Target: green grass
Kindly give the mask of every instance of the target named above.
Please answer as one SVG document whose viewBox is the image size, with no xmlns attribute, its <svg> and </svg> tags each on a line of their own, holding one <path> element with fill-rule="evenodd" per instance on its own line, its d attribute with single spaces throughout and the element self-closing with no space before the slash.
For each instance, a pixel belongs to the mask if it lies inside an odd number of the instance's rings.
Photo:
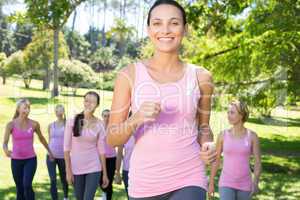
<svg viewBox="0 0 300 200">
<path fill-rule="evenodd" d="M 246 126 L 258 133 L 263 153 L 262 159 L 263 169 L 260 186 L 261 192 L 254 199 L 261 200 L 300 200 L 300 111 L 291 110 L 277 109 L 272 114 L 272 119 L 251 117 Z M 60 103 L 65 105 L 68 117 L 82 110 L 82 96 L 88 89 L 79 89 L 75 97 L 71 96 L 72 91 L 66 87 L 58 98 L 50 99 L 50 92 L 41 90 L 41 81 L 33 80 L 31 89 L 24 89 L 22 81 L 15 79 L 9 79 L 7 85 L 0 85 L 0 137 L 2 142 L 5 124 L 12 118 L 15 110 L 15 102 L 18 98 L 23 97 L 29 98 L 32 104 L 30 117 L 40 122 L 44 134 L 46 135 L 46 128 L 49 122 L 55 119 L 54 112 L 53 112 L 55 104 Z M 38 168 L 34 180 L 34 188 L 36 193 L 37 199 L 50 200 L 49 187 L 49 180 L 45 160 L 46 152 L 39 142 L 35 140 L 35 147 L 38 159 Z M 0 200 L 10 200 L 15 199 L 15 188 L 10 168 L 10 159 L 5 157 L 1 150 L 0 163 Z M 217 135 L 223 129 L 229 127 L 225 112 L 213 112 L 211 121 L 213 132 Z M 100 117 L 100 111 L 105 108 L 110 108 L 110 104 L 112 99 L 112 93 L 105 91 L 98 91 L 101 96 L 101 102 L 96 114 Z M 115 189 L 115 194 L 113 199 L 119 200 L 126 199 L 123 186 L 114 185 Z M 59 184 L 59 192 L 62 196 L 62 191 Z M 100 196 L 100 188 L 97 192 L 97 196 Z"/>
</svg>

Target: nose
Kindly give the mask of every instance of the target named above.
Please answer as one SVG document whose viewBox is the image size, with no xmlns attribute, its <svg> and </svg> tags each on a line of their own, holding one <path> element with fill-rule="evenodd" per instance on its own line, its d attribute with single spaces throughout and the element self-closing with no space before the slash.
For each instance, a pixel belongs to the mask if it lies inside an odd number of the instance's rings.
<svg viewBox="0 0 300 200">
<path fill-rule="evenodd" d="M 161 32 L 165 34 L 171 33 L 170 32 L 170 28 L 168 24 L 164 24 L 162 27 Z"/>
</svg>

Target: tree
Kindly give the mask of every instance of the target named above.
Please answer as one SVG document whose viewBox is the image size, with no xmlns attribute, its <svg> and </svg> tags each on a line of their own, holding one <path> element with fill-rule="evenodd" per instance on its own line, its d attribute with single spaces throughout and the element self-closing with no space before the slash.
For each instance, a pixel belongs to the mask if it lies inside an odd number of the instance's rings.
<svg viewBox="0 0 300 200">
<path fill-rule="evenodd" d="M 52 30 L 38 30 L 40 31 L 35 31 L 34 35 L 32 39 L 32 42 L 28 44 L 24 51 L 24 64 L 29 67 L 33 67 L 38 70 L 37 71 L 36 73 L 37 77 L 42 78 L 43 80 L 43 89 L 49 89 L 50 79 L 50 68 L 53 58 L 53 34 L 54 34 Z M 60 32 L 59 42 L 60 44 L 58 51 L 59 57 L 63 58 L 67 58 L 68 56 L 68 47 L 66 42 L 62 33 Z"/>
<path fill-rule="evenodd" d="M 84 36 L 80 35 L 79 33 L 75 31 L 71 31 L 70 29 L 66 28 L 64 30 L 65 41 L 66 40 L 70 50 L 70 56 L 75 59 L 80 60 L 83 62 L 87 63 L 89 62 L 89 58 L 91 53 L 90 49 L 91 47 L 90 43 L 86 40 Z"/>
<path fill-rule="evenodd" d="M 74 0 L 70 1 L 68 0 L 50 1 L 28 0 L 24 0 L 27 5 L 27 9 L 28 15 L 33 23 L 39 27 L 46 27 L 54 31 L 54 61 L 53 60 L 54 65 L 53 80 L 54 84 L 52 94 L 53 98 L 54 97 L 59 95 L 58 86 L 58 71 L 57 67 L 58 63 L 58 50 L 59 32 L 65 24 L 71 14 L 76 8 L 76 7 L 85 0 Z"/>
<path fill-rule="evenodd" d="M 24 64 L 23 52 L 21 51 L 17 51 L 8 57 L 6 62 L 5 63 L 5 67 L 7 71 L 7 73 L 11 74 L 15 74 L 20 75 L 23 79 L 23 83 L 24 81 L 25 88 L 29 88 L 31 83 L 32 77 L 36 69 L 35 70 L 34 66 L 28 66 Z"/>
<path fill-rule="evenodd" d="M 5 67 L 5 63 L 7 58 L 5 53 L 0 53 L 0 74 L 2 77 L 2 84 L 5 85 L 6 83 L 7 71 Z"/>
<path fill-rule="evenodd" d="M 60 59 L 58 63 L 59 68 L 60 72 L 59 80 L 62 85 L 68 87 L 72 87 L 73 89 L 73 94 L 76 95 L 76 91 L 78 87 L 88 87 L 92 85 L 95 85 L 96 80 L 95 78 L 95 74 L 91 67 L 86 64 L 81 62 L 81 61 L 76 60 Z"/>
<path fill-rule="evenodd" d="M 99 48 L 91 57 L 91 59 L 90 63 L 93 67 L 93 69 L 97 72 L 104 69 L 114 69 L 114 68 L 116 65 L 118 59 L 114 54 L 114 49 L 111 47 L 101 47 L 103 48 Z"/>
<path fill-rule="evenodd" d="M 118 50 L 118 54 L 122 57 L 125 53 L 126 47 L 126 43 L 130 40 L 130 36 L 134 34 L 135 30 L 134 27 L 130 26 L 127 26 L 125 22 L 122 20 L 117 19 L 115 20 L 115 24 L 108 32 L 108 37 L 115 41 L 116 43 L 116 49 Z"/>
</svg>

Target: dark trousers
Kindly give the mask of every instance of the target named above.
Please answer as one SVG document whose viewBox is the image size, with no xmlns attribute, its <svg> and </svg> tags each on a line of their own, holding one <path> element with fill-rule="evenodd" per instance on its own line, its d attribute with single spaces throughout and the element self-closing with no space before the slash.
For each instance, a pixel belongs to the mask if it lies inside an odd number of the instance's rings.
<svg viewBox="0 0 300 200">
<path fill-rule="evenodd" d="M 122 173 L 122 178 L 124 183 L 125 189 L 127 195 L 127 199 L 129 199 L 128 192 L 128 175 L 129 171 L 123 170 Z"/>
<path fill-rule="evenodd" d="M 112 157 L 114 158 L 106 158 L 106 163 L 107 171 L 109 182 L 109 183 L 108 187 L 104 188 L 101 187 L 102 183 L 102 174 L 100 180 L 100 182 L 99 183 L 102 190 L 102 191 L 106 193 L 107 200 L 111 200 L 112 199 L 113 189 L 113 183 L 116 167 L 116 157 Z"/>
<path fill-rule="evenodd" d="M 77 200 L 94 200 L 94 198 L 98 185 L 100 177 L 100 172 L 96 172 L 87 174 L 79 175 L 74 175 L 74 187 L 75 195 Z"/>
<path fill-rule="evenodd" d="M 16 185 L 17 193 L 17 200 L 35 200 L 35 195 L 32 186 L 32 182 L 36 171 L 37 165 L 37 161 L 36 156 L 32 158 L 19 160 L 20 159 L 12 159 L 11 162 L 11 168 L 13 176 L 14 181 Z"/>
<path fill-rule="evenodd" d="M 60 179 L 62 184 L 64 195 L 65 198 L 69 197 L 68 196 L 68 185 L 66 179 L 65 160 L 63 159 L 56 159 L 53 161 L 52 162 L 49 158 L 49 156 L 47 156 L 47 161 L 46 161 L 51 184 L 50 191 L 52 199 L 53 200 L 58 200 L 57 186 L 56 171 L 56 166 L 58 167 Z"/>
</svg>

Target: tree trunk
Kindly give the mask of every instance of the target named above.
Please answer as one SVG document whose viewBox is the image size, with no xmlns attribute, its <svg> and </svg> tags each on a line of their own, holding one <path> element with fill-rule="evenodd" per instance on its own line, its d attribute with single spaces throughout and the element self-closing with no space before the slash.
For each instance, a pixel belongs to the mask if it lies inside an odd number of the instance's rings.
<svg viewBox="0 0 300 200">
<path fill-rule="evenodd" d="M 53 75 L 53 86 L 52 97 L 55 97 L 59 95 L 58 86 L 58 47 L 59 43 L 58 45 L 59 39 L 59 29 L 55 29 L 54 32 L 54 66 L 53 70 L 54 68 Z"/>
<path fill-rule="evenodd" d="M 103 2 L 104 6 L 103 15 L 103 20 L 102 35 L 102 42 L 101 42 L 103 47 L 106 46 L 106 35 L 105 31 L 106 25 L 106 16 L 107 4 L 107 0 L 104 0 Z"/>
<path fill-rule="evenodd" d="M 5 85 L 6 83 L 6 76 L 4 75 L 2 75 L 2 84 Z"/>
<path fill-rule="evenodd" d="M 55 97 L 59 95 L 58 86 L 58 71 L 57 67 L 58 63 L 58 45 L 59 29 L 55 29 L 54 32 L 54 54 L 53 65 L 54 63 L 53 68 L 53 84 L 52 97 Z"/>
<path fill-rule="evenodd" d="M 26 89 L 29 89 L 30 88 L 31 78 L 23 78 L 23 81 Z"/>
<path fill-rule="evenodd" d="M 43 90 L 49 89 L 50 84 L 50 80 L 49 67 L 47 67 L 49 66 L 45 67 L 45 73 L 46 71 L 45 76 L 43 82 Z"/>
</svg>

